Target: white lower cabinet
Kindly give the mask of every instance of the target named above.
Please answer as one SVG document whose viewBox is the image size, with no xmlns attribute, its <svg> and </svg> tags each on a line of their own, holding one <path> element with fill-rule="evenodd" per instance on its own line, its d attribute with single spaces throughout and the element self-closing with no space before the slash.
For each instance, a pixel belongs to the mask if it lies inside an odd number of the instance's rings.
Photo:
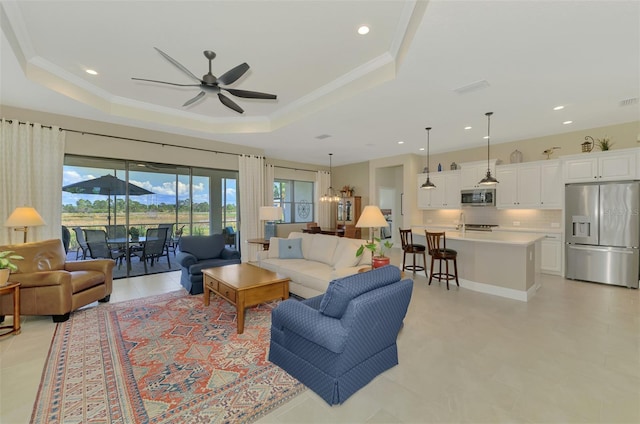
<svg viewBox="0 0 640 424">
<path fill-rule="evenodd" d="M 549 274 L 562 275 L 562 254 L 563 250 L 562 242 L 562 238 L 560 234 L 546 234 L 544 239 L 541 242 L 541 259 L 540 264 L 541 268 L 541 272 Z"/>
</svg>

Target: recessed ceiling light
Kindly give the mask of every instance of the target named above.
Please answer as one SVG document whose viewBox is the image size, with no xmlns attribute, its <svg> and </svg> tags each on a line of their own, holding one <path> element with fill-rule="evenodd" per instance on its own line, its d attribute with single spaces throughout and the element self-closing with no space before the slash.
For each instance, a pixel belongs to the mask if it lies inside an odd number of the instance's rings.
<svg viewBox="0 0 640 424">
<path fill-rule="evenodd" d="M 483 139 L 489 139 L 489 136 L 484 136 Z"/>
<path fill-rule="evenodd" d="M 365 35 L 369 33 L 370 30 L 368 26 L 364 25 L 363 25 L 359 27 L 357 32 L 361 35 Z"/>
<path fill-rule="evenodd" d="M 398 141 L 398 144 L 404 144 L 404 141 Z"/>
<path fill-rule="evenodd" d="M 554 106 L 553 110 L 556 111 L 564 109 L 564 106 L 560 105 L 555 107 Z"/>
<path fill-rule="evenodd" d="M 471 126 L 467 126 L 463 128 L 466 130 L 469 130 L 473 128 Z"/>
<path fill-rule="evenodd" d="M 98 72 L 92 69 L 86 69 L 86 71 L 85 72 L 91 75 L 98 75 Z"/>
<path fill-rule="evenodd" d="M 564 121 L 563 123 L 564 125 L 571 124 L 574 122 L 571 120 L 567 120 L 569 121 Z"/>
<path fill-rule="evenodd" d="M 425 149 L 426 148 L 422 147 L 418 149 L 421 151 L 424 151 Z"/>
</svg>

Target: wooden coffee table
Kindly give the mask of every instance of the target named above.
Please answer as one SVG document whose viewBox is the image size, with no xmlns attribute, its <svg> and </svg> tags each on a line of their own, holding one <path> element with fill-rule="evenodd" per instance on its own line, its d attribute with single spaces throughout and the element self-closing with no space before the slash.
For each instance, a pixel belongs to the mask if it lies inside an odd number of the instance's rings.
<svg viewBox="0 0 640 424">
<path fill-rule="evenodd" d="M 278 299 L 287 299 L 289 295 L 289 278 L 265 269 L 246 263 L 203 269 L 204 305 L 208 306 L 210 302 L 210 295 L 212 291 L 236 306 L 237 316 L 237 333 L 242 334 L 244 330 L 244 322 L 245 308 Z"/>
</svg>

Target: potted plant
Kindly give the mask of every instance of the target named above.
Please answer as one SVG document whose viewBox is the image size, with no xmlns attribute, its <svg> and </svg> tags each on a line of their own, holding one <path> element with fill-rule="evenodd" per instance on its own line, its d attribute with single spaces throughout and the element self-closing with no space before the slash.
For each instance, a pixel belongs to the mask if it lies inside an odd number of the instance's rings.
<svg viewBox="0 0 640 424">
<path fill-rule="evenodd" d="M 14 251 L 0 251 L 0 286 L 3 286 L 7 283 L 10 273 L 18 270 L 18 266 L 11 261 L 13 260 L 23 260 L 24 258 L 19 255 L 13 255 Z"/>
<path fill-rule="evenodd" d="M 599 147 L 601 151 L 605 151 L 610 150 L 611 146 L 612 148 L 613 143 L 610 138 L 605 136 L 605 137 L 597 139 L 596 138 L 596 143 L 598 147 Z"/>
<path fill-rule="evenodd" d="M 138 228 L 139 227 L 130 227 L 129 231 L 129 235 L 131 236 L 132 241 L 137 241 L 139 240 L 140 232 Z"/>
<path fill-rule="evenodd" d="M 383 241 L 379 238 L 374 238 L 372 241 L 360 246 L 356 253 L 357 257 L 361 256 L 364 252 L 365 249 L 372 251 L 372 268 L 377 268 L 386 265 L 390 264 L 390 258 L 385 256 L 385 250 L 393 247 L 393 243 L 388 240 Z"/>
<path fill-rule="evenodd" d="M 353 196 L 353 195 L 355 188 L 354 186 L 346 185 L 342 187 L 341 193 L 344 193 L 343 197 L 349 197 Z"/>
</svg>

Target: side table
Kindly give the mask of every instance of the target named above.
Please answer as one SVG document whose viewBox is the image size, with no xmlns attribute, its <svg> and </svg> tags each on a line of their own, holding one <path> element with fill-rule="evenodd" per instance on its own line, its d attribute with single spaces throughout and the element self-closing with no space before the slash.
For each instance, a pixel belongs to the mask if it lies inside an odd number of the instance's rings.
<svg viewBox="0 0 640 424">
<path fill-rule="evenodd" d="M 11 329 L 1 334 L 0 333 L 0 337 L 11 334 L 17 335 L 21 333 L 20 326 L 20 283 L 13 282 L 3 286 L 0 286 L 0 295 L 13 294 L 13 326 L 0 326 L 0 330 Z"/>
</svg>

